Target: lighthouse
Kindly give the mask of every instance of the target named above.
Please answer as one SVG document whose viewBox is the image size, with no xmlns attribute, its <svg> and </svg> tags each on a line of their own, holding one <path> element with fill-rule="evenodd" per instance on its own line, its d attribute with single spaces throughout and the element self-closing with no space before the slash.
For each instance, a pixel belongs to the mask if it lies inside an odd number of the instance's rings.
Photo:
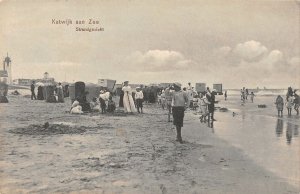
<svg viewBox="0 0 300 194">
<path fill-rule="evenodd" d="M 12 77 L 11 64 L 11 60 L 7 52 L 7 58 L 6 56 L 3 62 L 3 70 L 7 72 L 7 77 L 8 75 L 7 80 L 7 84 L 11 84 L 13 83 L 12 81 Z"/>
</svg>

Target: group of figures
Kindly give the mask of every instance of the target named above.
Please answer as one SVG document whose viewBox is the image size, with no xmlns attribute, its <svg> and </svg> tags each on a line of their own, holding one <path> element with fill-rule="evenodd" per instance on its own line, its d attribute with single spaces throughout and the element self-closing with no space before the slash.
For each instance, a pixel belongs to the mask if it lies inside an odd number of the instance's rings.
<svg viewBox="0 0 300 194">
<path fill-rule="evenodd" d="M 162 108 L 168 110 L 168 121 L 171 122 L 171 114 L 173 117 L 173 123 L 176 127 L 177 135 L 177 140 L 182 144 L 181 130 L 183 123 L 184 113 L 187 108 L 189 108 L 192 110 L 197 110 L 197 107 L 199 107 L 199 113 L 201 114 L 200 118 L 200 122 L 204 122 L 208 121 L 208 124 L 212 125 L 213 121 L 216 121 L 214 117 L 215 105 L 217 102 L 215 99 L 215 95 L 218 94 L 216 90 L 211 91 L 209 87 L 207 87 L 205 92 L 199 92 L 194 91 L 194 88 L 190 86 L 190 83 L 188 83 L 188 87 L 181 88 L 181 84 L 175 82 L 174 84 L 163 89 L 161 93 L 158 98 L 158 103 L 161 104 Z"/>
<path fill-rule="evenodd" d="M 84 93 L 77 96 L 72 104 L 70 112 L 72 114 L 81 114 L 85 112 L 101 112 L 102 114 L 109 113 L 114 113 L 116 108 L 115 102 L 114 102 L 112 98 L 112 94 L 104 88 L 100 92 L 99 97 L 93 97 L 92 101 L 90 102 L 87 101 L 86 96 L 88 93 L 89 92 L 84 92 Z"/>
<path fill-rule="evenodd" d="M 255 95 L 253 91 L 252 90 L 250 94 L 249 91 L 247 88 L 243 87 L 240 91 L 240 93 L 242 105 L 245 105 L 243 104 L 247 101 L 245 100 L 248 100 L 248 96 L 250 96 L 250 99 L 253 104 Z M 225 101 L 227 98 L 227 92 L 225 92 Z"/>
<path fill-rule="evenodd" d="M 55 86 L 50 85 L 48 86 L 43 86 L 39 85 L 38 88 L 37 95 L 36 97 L 35 90 L 35 86 L 36 88 L 35 81 L 33 81 L 30 88 L 31 90 L 31 100 L 45 100 L 48 102 L 56 102 L 63 103 L 64 101 L 65 96 L 68 96 L 68 94 L 66 95 L 67 92 L 60 82 Z M 45 92 L 43 91 L 44 89 L 45 91 Z"/>
<path fill-rule="evenodd" d="M 159 91 L 162 89 L 156 86 L 147 86 L 139 85 L 141 86 L 135 88 L 135 90 L 130 87 L 128 81 L 125 81 L 122 85 L 122 89 L 120 95 L 119 103 L 119 107 L 124 107 L 124 111 L 131 114 L 135 112 L 142 113 L 143 113 L 143 102 L 148 103 L 156 103 Z"/>
<path fill-rule="evenodd" d="M 297 90 L 294 90 L 290 87 L 289 87 L 286 95 L 286 99 L 284 100 L 279 94 L 277 97 L 275 102 L 278 113 L 278 116 L 283 116 L 283 113 L 284 103 L 286 107 L 288 112 L 288 116 L 291 116 L 292 114 L 292 112 L 291 114 L 293 107 L 296 112 L 297 115 L 299 115 L 299 109 L 300 101 L 298 93 L 297 95 Z"/>
<path fill-rule="evenodd" d="M 215 90 L 211 91 L 209 87 L 206 88 L 206 91 L 197 93 L 192 86 L 191 88 L 189 82 L 187 87 L 182 88 L 182 91 L 187 94 L 188 99 L 187 106 L 188 107 L 192 110 L 197 110 L 197 106 L 199 108 L 199 112 L 201 113 L 200 121 L 202 122 L 206 122 L 207 120 L 211 121 L 215 121 L 214 116 L 214 107 L 216 102 L 215 100 L 215 96 L 218 92 Z M 167 108 L 168 111 L 169 109 L 169 115 L 171 114 L 172 100 L 172 92 L 174 91 L 174 87 L 172 86 L 166 87 L 168 88 L 163 89 L 161 95 L 159 93 L 158 99 L 158 103 L 161 104 L 161 105 L 163 109 Z M 167 120 L 170 121 L 170 115 Z"/>
</svg>

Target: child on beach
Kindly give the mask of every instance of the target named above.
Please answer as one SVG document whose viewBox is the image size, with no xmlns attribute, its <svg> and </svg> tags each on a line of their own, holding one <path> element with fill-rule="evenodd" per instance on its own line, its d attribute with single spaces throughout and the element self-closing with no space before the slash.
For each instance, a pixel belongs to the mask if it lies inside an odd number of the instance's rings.
<svg viewBox="0 0 300 194">
<path fill-rule="evenodd" d="M 292 96 L 288 96 L 287 99 L 286 105 L 288 112 L 288 116 L 291 116 L 291 111 L 293 107 L 293 97 Z"/>
<path fill-rule="evenodd" d="M 161 93 L 159 92 L 157 97 L 158 99 L 158 103 L 160 106 L 162 102 L 161 99 Z"/>
<path fill-rule="evenodd" d="M 253 103 L 254 97 L 255 96 L 253 92 L 251 92 L 250 95 L 251 102 Z"/>
<path fill-rule="evenodd" d="M 201 96 L 199 100 L 199 103 L 200 111 L 202 115 L 200 117 L 200 122 L 202 123 L 203 121 L 206 122 L 206 116 L 207 118 L 209 114 L 208 109 L 208 105 L 209 103 L 206 97 L 205 96 L 205 95 L 200 94 Z"/>
<path fill-rule="evenodd" d="M 106 103 L 107 102 L 110 96 L 110 92 L 106 92 L 105 90 L 101 90 L 100 93 L 99 98 L 101 110 L 102 114 L 106 113 L 106 106 L 107 108 Z"/>
<path fill-rule="evenodd" d="M 97 98 L 94 97 L 90 103 L 91 110 L 94 112 L 99 112 L 100 110 L 100 106 L 98 102 L 97 103 Z"/>
<path fill-rule="evenodd" d="M 283 99 L 279 94 L 277 98 L 276 97 L 276 102 L 275 102 L 277 110 L 278 110 L 278 116 L 283 116 L 283 112 L 284 100 Z"/>
<path fill-rule="evenodd" d="M 135 93 L 136 105 L 138 113 L 143 113 L 143 100 L 144 98 L 143 93 L 141 89 L 141 88 L 138 87 L 136 88 L 137 92 Z"/>
<path fill-rule="evenodd" d="M 80 104 L 77 98 L 73 103 L 71 107 L 70 113 L 73 114 L 82 114 L 83 113 L 82 108 L 79 104 Z"/>
<path fill-rule="evenodd" d="M 299 110 L 300 100 L 299 95 L 295 93 L 294 96 L 294 108 L 297 114 L 298 116 L 299 114 Z"/>
</svg>

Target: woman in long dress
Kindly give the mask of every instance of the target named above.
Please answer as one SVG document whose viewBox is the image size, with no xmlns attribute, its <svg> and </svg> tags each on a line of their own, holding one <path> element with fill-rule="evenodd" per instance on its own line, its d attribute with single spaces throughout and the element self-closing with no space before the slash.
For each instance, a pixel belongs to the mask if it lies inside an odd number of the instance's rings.
<svg viewBox="0 0 300 194">
<path fill-rule="evenodd" d="M 278 96 L 276 99 L 276 102 L 275 102 L 277 110 L 278 110 L 278 116 L 283 116 L 283 112 L 284 102 L 283 98 L 279 95 Z"/>
<path fill-rule="evenodd" d="M 64 101 L 63 87 L 62 87 L 61 83 L 58 83 L 57 90 L 58 102 L 59 102 L 63 103 Z"/>
<path fill-rule="evenodd" d="M 124 107 L 123 102 L 124 95 L 124 91 L 122 90 L 120 94 L 119 105 L 119 107 Z"/>
<path fill-rule="evenodd" d="M 134 101 L 132 95 L 132 90 L 130 86 L 128 85 L 128 81 L 125 81 L 124 83 L 124 87 L 122 89 L 123 93 L 124 91 L 123 102 L 125 112 L 130 113 L 136 112 L 135 111 L 135 106 Z"/>
</svg>

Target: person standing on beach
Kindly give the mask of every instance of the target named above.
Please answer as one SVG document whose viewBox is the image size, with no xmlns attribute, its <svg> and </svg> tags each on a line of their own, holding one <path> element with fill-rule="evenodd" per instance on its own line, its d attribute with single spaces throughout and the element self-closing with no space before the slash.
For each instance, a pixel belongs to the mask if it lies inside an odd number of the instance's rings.
<svg viewBox="0 0 300 194">
<path fill-rule="evenodd" d="M 209 114 L 208 109 L 208 105 L 209 103 L 206 97 L 205 98 L 205 93 L 204 95 L 200 93 L 199 105 L 201 114 L 200 119 L 201 124 L 203 121 L 206 122 L 206 118 Z"/>
<path fill-rule="evenodd" d="M 164 111 L 166 103 L 165 94 L 165 90 L 162 90 L 161 97 L 161 105 Z"/>
<path fill-rule="evenodd" d="M 101 113 L 104 114 L 106 113 L 106 106 L 107 108 L 106 104 L 106 101 L 108 101 L 110 95 L 108 92 L 107 94 L 105 90 L 101 90 L 100 92 L 99 99 L 101 109 Z"/>
<path fill-rule="evenodd" d="M 144 96 L 142 91 L 140 87 L 138 87 L 136 88 L 137 92 L 135 94 L 136 105 L 138 113 L 143 113 L 143 102 Z M 141 108 L 141 112 L 140 110 Z"/>
<path fill-rule="evenodd" d="M 300 99 L 298 93 L 297 95 L 295 90 L 294 92 L 294 110 L 295 110 L 297 115 L 299 115 L 299 111 Z"/>
<path fill-rule="evenodd" d="M 124 107 L 123 103 L 124 91 L 122 90 L 120 92 L 119 107 Z M 123 89 L 124 84 L 122 82 L 122 87 Z"/>
<path fill-rule="evenodd" d="M 172 99 L 172 107 L 173 119 L 173 123 L 176 127 L 177 135 L 177 139 L 175 139 L 181 143 L 183 143 L 181 135 L 181 129 L 183 126 L 184 112 L 188 104 L 189 100 L 187 95 L 185 92 L 181 91 L 181 84 L 177 83 L 174 83 L 174 87 L 175 91 L 173 94 Z"/>
<path fill-rule="evenodd" d="M 60 82 L 59 81 L 57 88 L 57 89 L 58 102 L 64 103 L 64 95 L 63 88 Z"/>
<path fill-rule="evenodd" d="M 35 89 L 35 81 L 32 81 L 31 88 L 31 100 L 34 100 L 32 99 L 36 100 Z"/>
<path fill-rule="evenodd" d="M 209 105 L 208 106 L 209 112 L 211 115 L 211 117 L 212 121 L 216 121 L 214 117 L 215 103 L 216 103 L 215 98 L 216 93 L 217 95 L 217 90 L 215 89 L 214 88 L 211 94 L 211 100 Z"/>
<path fill-rule="evenodd" d="M 293 96 L 288 96 L 287 98 L 286 105 L 288 112 L 288 116 L 291 116 L 291 111 L 293 107 Z"/>
<path fill-rule="evenodd" d="M 149 93 L 149 103 L 155 103 L 156 101 L 157 94 L 156 89 L 154 86 L 150 86 Z"/>
<path fill-rule="evenodd" d="M 122 89 L 124 92 L 123 103 L 125 112 L 130 113 L 134 113 L 135 111 L 135 106 L 134 101 L 132 95 L 132 90 L 130 86 L 127 84 L 130 82 L 126 81 L 124 83 L 124 87 Z"/>
<path fill-rule="evenodd" d="M 283 116 L 283 112 L 284 100 L 283 99 L 279 94 L 276 99 L 276 102 L 275 102 L 277 110 L 278 110 L 278 116 Z"/>
<path fill-rule="evenodd" d="M 190 82 L 189 82 L 187 87 L 186 90 L 189 100 L 189 108 L 193 108 L 193 92 L 192 87 Z"/>
<path fill-rule="evenodd" d="M 171 86 L 170 86 L 166 88 L 165 91 L 166 107 L 168 111 L 168 122 L 171 122 L 171 118 L 172 110 L 171 106 L 172 102 L 172 96 L 174 91 L 172 90 Z"/>
<path fill-rule="evenodd" d="M 227 99 L 227 89 L 224 94 L 225 102 Z"/>
<path fill-rule="evenodd" d="M 253 103 L 255 94 L 254 95 L 253 90 L 250 94 L 250 98 L 252 103 Z"/>
<path fill-rule="evenodd" d="M 206 97 L 209 103 L 208 106 L 209 115 L 208 116 L 208 120 L 212 119 L 210 120 L 212 121 L 217 121 L 214 119 L 214 115 L 215 101 L 215 97 L 216 91 L 214 88 L 213 92 L 210 92 L 210 90 L 207 86 Z"/>
</svg>

